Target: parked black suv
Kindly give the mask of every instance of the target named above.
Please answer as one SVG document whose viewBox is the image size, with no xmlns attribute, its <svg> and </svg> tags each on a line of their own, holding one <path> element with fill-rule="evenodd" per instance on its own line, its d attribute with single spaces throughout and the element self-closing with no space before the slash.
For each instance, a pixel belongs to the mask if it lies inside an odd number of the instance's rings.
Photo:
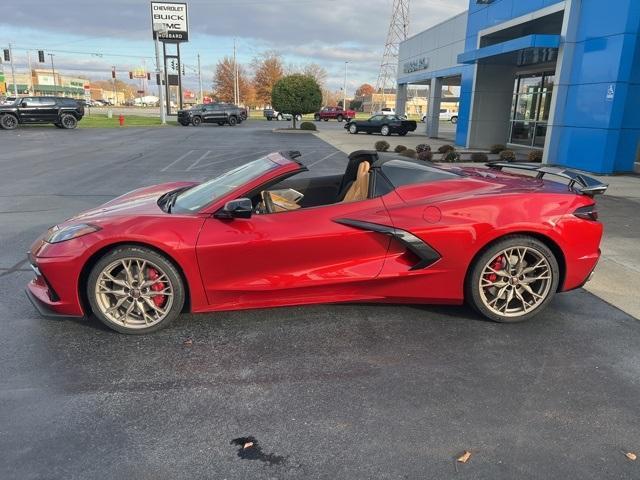
<svg viewBox="0 0 640 480">
<path fill-rule="evenodd" d="M 178 110 L 178 122 L 185 127 L 191 124 L 197 127 L 203 123 L 216 123 L 221 126 L 227 124 L 234 126 L 240 123 L 247 118 L 247 114 L 246 110 L 238 107 L 236 105 L 223 103 L 213 103 L 209 104 L 202 104 L 196 105 L 189 110 Z"/>
<path fill-rule="evenodd" d="M 15 129 L 20 124 L 34 124 L 53 123 L 57 128 L 71 129 L 76 128 L 78 122 L 84 115 L 84 106 L 77 100 L 71 98 L 57 97 L 22 97 L 17 99 L 12 103 L 0 104 L 0 127 L 7 130 Z"/>
</svg>

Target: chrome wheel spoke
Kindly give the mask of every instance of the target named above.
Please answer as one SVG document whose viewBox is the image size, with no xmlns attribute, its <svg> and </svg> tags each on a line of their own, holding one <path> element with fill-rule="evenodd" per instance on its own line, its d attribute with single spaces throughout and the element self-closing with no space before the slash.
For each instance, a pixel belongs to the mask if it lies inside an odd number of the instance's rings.
<svg viewBox="0 0 640 480">
<path fill-rule="evenodd" d="M 481 300 L 488 309 L 502 317 L 517 317 L 528 313 L 542 304 L 549 294 L 553 278 L 551 267 L 546 257 L 537 249 L 527 246 L 514 246 L 498 252 L 483 268 L 478 285 Z"/>
<path fill-rule="evenodd" d="M 104 268 L 99 275 L 95 285 L 95 298 L 97 305 L 101 312 L 108 320 L 121 326 L 133 329 L 147 328 L 156 324 L 163 320 L 170 313 L 174 298 L 173 286 L 169 277 L 160 267 L 145 259 L 139 258 L 124 258 L 115 261 Z M 154 275 L 154 279 L 147 278 L 148 275 Z"/>
</svg>

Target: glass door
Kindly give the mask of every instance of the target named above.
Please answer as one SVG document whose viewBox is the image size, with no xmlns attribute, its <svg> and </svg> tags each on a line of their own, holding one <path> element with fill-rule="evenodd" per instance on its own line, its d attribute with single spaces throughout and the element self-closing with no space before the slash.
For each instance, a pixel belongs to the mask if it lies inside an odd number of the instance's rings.
<svg viewBox="0 0 640 480">
<path fill-rule="evenodd" d="M 548 119 L 549 118 L 554 78 L 554 72 L 546 72 L 534 74 L 520 75 L 515 80 L 512 106 L 510 143 L 526 146 L 543 148 L 545 139 Z"/>
</svg>

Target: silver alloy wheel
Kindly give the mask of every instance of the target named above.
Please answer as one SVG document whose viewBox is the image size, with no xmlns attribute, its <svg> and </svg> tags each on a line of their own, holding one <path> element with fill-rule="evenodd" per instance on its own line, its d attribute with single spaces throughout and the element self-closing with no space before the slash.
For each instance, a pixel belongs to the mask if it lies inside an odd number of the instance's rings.
<svg viewBox="0 0 640 480">
<path fill-rule="evenodd" d="M 529 313 L 541 305 L 549 295 L 553 280 L 551 267 L 546 257 L 539 251 L 534 248 L 522 246 L 515 246 L 504 249 L 496 255 L 484 266 L 479 281 L 479 287 L 480 297 L 485 307 L 495 314 L 504 317 L 518 317 Z"/>
<path fill-rule="evenodd" d="M 381 134 L 384 136 L 388 136 L 390 132 L 389 126 L 385 125 L 381 128 Z"/>
<path fill-rule="evenodd" d="M 349 128 L 349 132 L 352 134 L 356 134 L 357 132 L 357 126 L 355 124 L 351 124 Z"/>
<path fill-rule="evenodd" d="M 174 290 L 169 277 L 162 269 L 152 262 L 140 258 L 130 257 L 116 260 L 105 267 L 98 276 L 94 292 L 97 305 L 103 315 L 110 321 L 117 325 L 132 329 L 141 329 L 148 328 L 162 321 L 170 311 L 173 303 Z"/>
</svg>

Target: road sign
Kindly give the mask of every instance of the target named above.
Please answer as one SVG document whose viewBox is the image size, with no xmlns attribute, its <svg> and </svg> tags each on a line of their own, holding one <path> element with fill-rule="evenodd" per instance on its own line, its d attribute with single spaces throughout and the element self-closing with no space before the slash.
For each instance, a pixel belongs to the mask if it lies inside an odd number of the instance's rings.
<svg viewBox="0 0 640 480">
<path fill-rule="evenodd" d="M 188 24 L 187 3 L 161 2 L 151 2 L 152 29 L 155 40 L 156 34 L 153 27 L 154 24 L 163 24 L 167 29 L 166 33 L 159 33 L 159 39 L 164 42 L 188 42 Z"/>
</svg>

